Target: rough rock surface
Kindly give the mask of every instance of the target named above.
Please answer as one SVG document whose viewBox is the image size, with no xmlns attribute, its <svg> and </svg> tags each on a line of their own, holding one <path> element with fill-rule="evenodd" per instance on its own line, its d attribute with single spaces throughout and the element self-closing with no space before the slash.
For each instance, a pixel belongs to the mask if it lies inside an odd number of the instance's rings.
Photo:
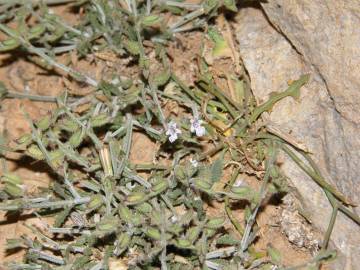
<svg viewBox="0 0 360 270">
<path fill-rule="evenodd" d="M 299 212 L 298 201 L 293 193 L 288 193 L 283 199 L 282 213 L 280 219 L 280 225 L 283 232 L 287 237 L 290 242 L 299 248 L 305 248 L 309 250 L 314 256 L 318 251 L 321 243 L 322 235 L 313 228 L 305 219 Z"/>
<path fill-rule="evenodd" d="M 328 1 L 318 0 L 299 0 L 293 1 L 277 0 L 262 4 L 263 8 L 272 24 L 276 26 L 287 38 L 296 50 L 301 54 L 308 65 L 312 65 L 322 79 L 336 110 L 337 123 L 340 129 L 340 133 L 333 133 L 336 137 L 327 137 L 326 144 L 327 168 L 333 179 L 341 190 L 351 196 L 354 201 L 360 202 L 360 179 L 357 172 L 360 161 L 360 138 L 357 134 L 360 128 L 360 5 L 360 1 L 354 0 L 337 1 L 333 0 Z"/>
<path fill-rule="evenodd" d="M 317 1 L 300 0 L 290 1 L 274 0 L 262 4 L 263 9 L 251 7 L 243 8 L 236 17 L 237 37 L 245 66 L 250 75 L 252 87 L 259 102 L 265 101 L 269 93 L 286 89 L 288 80 L 297 79 L 301 74 L 311 73 L 311 80 L 302 90 L 302 94 L 299 101 L 288 98 L 276 105 L 270 116 L 270 121 L 276 126 L 289 133 L 299 141 L 305 143 L 327 179 L 355 202 L 360 204 L 360 179 L 357 174 L 357 168 L 360 163 L 360 138 L 357 133 L 360 127 L 360 20 L 359 14 L 360 2 L 352 1 Z M 284 170 L 300 193 L 303 201 L 315 224 L 320 230 L 326 231 L 331 212 L 331 208 L 322 190 L 291 161 L 284 156 Z M 339 214 L 331 240 L 345 255 L 336 269 L 356 269 L 358 264 L 356 258 L 360 257 L 360 228 L 346 217 Z"/>
</svg>

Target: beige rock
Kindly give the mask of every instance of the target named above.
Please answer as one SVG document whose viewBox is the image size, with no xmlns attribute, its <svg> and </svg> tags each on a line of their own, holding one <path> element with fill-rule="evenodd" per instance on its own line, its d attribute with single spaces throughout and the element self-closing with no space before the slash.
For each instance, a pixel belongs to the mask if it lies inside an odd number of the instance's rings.
<svg viewBox="0 0 360 270">
<path fill-rule="evenodd" d="M 342 1 L 330 0 L 326 1 L 320 0 L 298 0 L 293 1 L 277 0 L 261 4 L 270 22 L 283 33 L 294 48 L 302 57 L 307 66 L 312 67 L 322 81 L 335 108 L 332 113 L 338 127 L 338 132 L 327 131 L 336 127 L 328 120 L 323 128 L 327 130 L 326 139 L 325 156 L 327 160 L 327 169 L 339 189 L 350 197 L 356 202 L 360 202 L 360 179 L 357 172 L 360 162 L 360 138 L 358 134 L 360 127 L 360 6 L 359 0 L 348 0 Z M 360 209 L 356 210 L 360 215 Z"/>
<path fill-rule="evenodd" d="M 354 36 L 347 40 L 338 28 L 344 28 L 348 32 L 355 32 L 359 24 L 349 25 L 350 16 L 343 20 L 340 14 L 338 19 L 321 18 L 332 12 L 331 16 L 342 13 L 336 9 L 337 4 L 325 11 L 318 11 L 331 1 L 319 1 L 306 5 L 307 1 L 281 1 L 275 0 L 263 4 L 267 17 L 261 9 L 249 7 L 242 9 L 237 17 L 237 37 L 245 66 L 250 76 L 252 88 L 259 102 L 265 101 L 269 93 L 286 89 L 288 80 L 293 80 L 305 73 L 311 73 L 311 81 L 304 87 L 299 102 L 288 97 L 275 106 L 269 118 L 273 125 L 290 134 L 298 141 L 304 143 L 311 152 L 326 178 L 354 201 L 360 204 L 360 180 L 357 175 L 357 168 L 360 163 L 360 141 L 357 136 L 360 120 L 359 110 L 360 94 L 360 80 L 355 79 L 357 75 L 355 70 L 360 68 L 353 63 L 360 60 L 360 33 L 356 46 Z M 331 208 L 322 190 L 293 163 L 287 157 L 283 157 L 285 161 L 282 167 L 298 190 L 315 226 L 325 232 L 330 218 Z M 343 215 L 339 215 L 331 240 L 346 256 L 347 260 L 340 260 L 335 269 L 356 269 L 357 259 L 360 255 L 360 227 Z M 348 51 L 352 51 L 354 55 L 350 58 Z M 347 12 L 350 13 L 351 8 L 347 7 Z M 358 58 L 354 56 L 357 51 Z M 279 31 L 275 30 L 274 24 Z M 280 3 L 281 8 L 276 5 Z"/>
<path fill-rule="evenodd" d="M 313 65 L 323 79 L 331 97 L 333 98 L 336 109 L 342 117 L 355 124 L 360 124 L 360 81 L 359 77 L 360 67 L 360 1 L 356 0 L 345 0 L 341 1 L 331 0 L 295 0 L 291 1 L 283 0 L 276 0 L 261 4 L 270 21 L 283 33 L 308 63 Z"/>
</svg>

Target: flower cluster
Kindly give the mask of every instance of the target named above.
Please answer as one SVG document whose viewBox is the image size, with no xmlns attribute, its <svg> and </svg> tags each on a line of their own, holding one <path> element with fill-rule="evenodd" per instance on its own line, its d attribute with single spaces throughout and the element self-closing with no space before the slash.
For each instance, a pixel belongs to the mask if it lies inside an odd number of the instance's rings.
<svg viewBox="0 0 360 270">
<path fill-rule="evenodd" d="M 200 137 L 205 135 L 206 131 L 204 126 L 202 126 L 203 122 L 203 121 L 196 116 L 194 116 L 190 121 L 190 129 L 191 133 L 195 133 L 197 135 L 196 136 Z M 172 143 L 176 141 L 181 133 L 182 133 L 180 129 L 177 127 L 177 123 L 173 121 L 170 121 L 167 125 L 166 135 L 167 135 L 170 142 Z"/>
<path fill-rule="evenodd" d="M 190 125 L 190 130 L 191 132 L 196 134 L 196 136 L 200 137 L 205 135 L 205 129 L 202 125 L 203 121 L 202 120 L 197 118 L 194 118 L 190 120 L 191 126 Z"/>
<path fill-rule="evenodd" d="M 167 126 L 167 128 L 166 135 L 169 136 L 169 141 L 172 143 L 177 140 L 179 134 L 181 134 L 181 130 L 177 128 L 177 124 L 173 121 L 171 121 Z"/>
</svg>

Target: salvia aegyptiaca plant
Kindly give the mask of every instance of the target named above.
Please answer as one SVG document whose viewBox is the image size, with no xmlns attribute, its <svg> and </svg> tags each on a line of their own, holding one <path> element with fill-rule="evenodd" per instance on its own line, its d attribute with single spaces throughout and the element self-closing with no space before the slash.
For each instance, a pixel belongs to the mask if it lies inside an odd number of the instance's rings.
<svg viewBox="0 0 360 270">
<path fill-rule="evenodd" d="M 237 12 L 237 4 L 232 0 L 207 0 L 197 3 L 168 0 L 82 0 L 0 1 L 0 30 L 6 37 L 0 42 L 0 52 L 15 53 L 22 51 L 26 58 L 47 70 L 53 70 L 68 79 L 91 87 L 92 91 L 83 96 L 77 96 L 65 91 L 59 96 L 37 96 L 13 91 L 1 83 L 1 99 L 21 98 L 37 101 L 56 103 L 56 108 L 40 120 L 31 119 L 23 106 L 23 113 L 31 128 L 31 132 L 24 134 L 14 142 L 1 144 L 2 155 L 6 157 L 6 151 L 21 153 L 46 166 L 55 178 L 47 188 L 39 188 L 37 194 L 29 193 L 25 181 L 12 172 L 4 171 L 1 177 L 0 210 L 10 213 L 30 213 L 39 218 L 43 226 L 26 225 L 33 233 L 8 240 L 8 249 L 26 249 L 23 261 L 8 263 L 9 269 L 54 269 L 58 270 L 77 269 L 264 269 L 285 269 L 281 262 L 281 253 L 270 245 L 267 252 L 258 252 L 254 246 L 258 236 L 257 214 L 273 195 L 286 193 L 288 189 L 287 180 L 281 172 L 277 159 L 279 152 L 286 153 L 322 188 L 335 209 L 321 248 L 311 261 L 303 263 L 307 269 L 318 269 L 322 262 L 335 257 L 336 253 L 327 248 L 336 214 L 341 211 L 358 223 L 360 218 L 347 208 L 351 203 L 322 177 L 306 150 L 267 127 L 260 115 L 271 110 L 274 104 L 285 97 L 298 98 L 301 87 L 309 80 L 309 75 L 302 76 L 280 92 L 272 94 L 266 102 L 258 105 L 252 93 L 244 70 L 231 74 L 232 90 L 229 94 L 219 87 L 202 54 L 198 58 L 198 71 L 193 85 L 188 86 L 172 68 L 168 48 L 179 36 L 200 32 L 213 45 L 212 56 L 219 56 L 228 53 L 231 46 L 214 24 L 214 20 L 221 14 Z M 132 75 L 122 74 L 114 68 L 99 80 L 57 60 L 59 56 L 73 54 L 86 60 L 109 51 L 113 57 L 129 58 L 136 71 Z M 152 163 L 142 164 L 129 161 L 134 132 L 141 132 L 157 145 Z M 61 16 L 52 11 L 53 5 L 66 5 L 76 13 L 82 13 L 76 25 L 70 24 Z M 257 178 L 261 184 L 258 189 L 240 181 L 243 174 Z M 163 104 L 174 101 L 181 110 L 178 114 L 165 113 Z M 243 220 L 234 215 L 234 204 L 242 204 Z M 218 204 L 217 215 L 208 213 L 206 205 Z M 223 181 L 226 168 L 231 173 L 230 179 Z M 113 261 L 119 262 L 115 268 L 110 266 Z"/>
</svg>

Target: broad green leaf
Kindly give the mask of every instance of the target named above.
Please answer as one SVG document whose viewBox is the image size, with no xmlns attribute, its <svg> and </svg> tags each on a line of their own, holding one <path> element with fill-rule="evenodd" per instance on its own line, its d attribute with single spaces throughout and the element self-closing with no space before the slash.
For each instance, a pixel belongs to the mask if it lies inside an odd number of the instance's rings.
<svg viewBox="0 0 360 270">
<path fill-rule="evenodd" d="M 224 163 L 223 157 L 223 153 L 219 158 L 215 160 L 215 161 L 211 166 L 211 182 L 214 183 L 220 181 L 223 173 L 223 161 Z"/>
<path fill-rule="evenodd" d="M 160 16 L 156 15 L 151 15 L 143 17 L 142 21 L 141 21 L 144 26 L 153 26 L 157 25 L 161 23 L 162 19 Z"/>
<path fill-rule="evenodd" d="M 275 265 L 280 265 L 282 260 L 282 257 L 280 251 L 275 248 L 271 245 L 269 244 L 267 248 L 267 252 L 271 259 L 272 263 L 277 264 Z"/>
</svg>

